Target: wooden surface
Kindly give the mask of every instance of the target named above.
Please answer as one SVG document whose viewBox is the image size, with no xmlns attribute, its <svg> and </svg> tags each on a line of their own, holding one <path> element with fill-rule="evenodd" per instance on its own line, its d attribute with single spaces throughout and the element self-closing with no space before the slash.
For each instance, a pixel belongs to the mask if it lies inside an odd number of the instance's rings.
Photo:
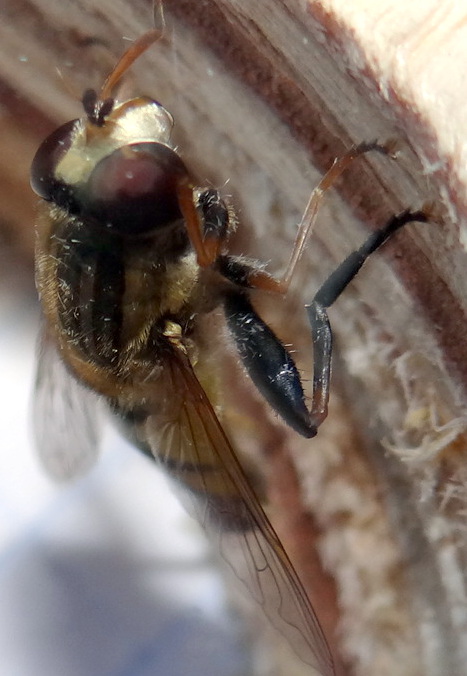
<svg viewBox="0 0 467 676">
<path fill-rule="evenodd" d="M 437 223 L 407 227 L 381 255 L 376 255 L 331 312 L 339 353 L 334 370 L 334 396 L 329 418 L 312 443 L 294 439 L 277 421 L 266 423 L 250 444 L 262 461 L 291 548 L 312 591 L 324 583 L 312 560 L 311 532 L 317 532 L 322 560 L 335 582 L 336 603 L 331 588 L 320 599 L 324 625 L 337 642 L 350 673 L 381 676 L 464 675 L 467 662 L 466 543 L 465 516 L 466 490 L 465 386 L 467 381 L 465 220 L 467 212 L 465 145 L 465 45 L 467 41 L 467 3 L 330 1 L 165 0 L 170 39 L 147 54 L 135 70 L 134 90 L 152 95 L 174 113 L 176 141 L 183 157 L 202 182 L 223 185 L 238 207 L 241 222 L 235 248 L 270 261 L 275 271 L 285 264 L 301 212 L 318 177 L 344 149 L 362 140 L 397 138 L 401 147 L 398 161 L 369 157 L 355 163 L 324 210 L 288 303 L 264 301 L 264 313 L 286 343 L 294 343 L 304 372 L 309 375 L 309 349 L 302 307 L 336 263 L 372 229 L 403 208 L 435 203 Z M 3 150 L 0 156 L 0 232 L 26 256 L 32 256 L 33 199 L 28 190 L 27 169 L 38 141 L 58 124 L 80 114 L 80 106 L 70 93 L 98 84 L 124 46 L 151 24 L 151 9 L 145 2 L 30 0 L 3 0 L 0 10 L 0 74 L 3 109 L 0 121 Z M 293 457 L 304 500 L 298 502 L 295 476 L 282 468 Z M 303 504 L 314 515 L 312 524 L 305 514 Z"/>
</svg>

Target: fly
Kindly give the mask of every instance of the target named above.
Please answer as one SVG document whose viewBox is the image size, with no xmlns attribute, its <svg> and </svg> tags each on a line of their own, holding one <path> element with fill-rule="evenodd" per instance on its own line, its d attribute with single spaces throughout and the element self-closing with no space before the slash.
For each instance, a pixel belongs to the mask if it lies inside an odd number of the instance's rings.
<svg viewBox="0 0 467 676">
<path fill-rule="evenodd" d="M 327 310 L 357 273 L 367 257 L 408 221 L 427 221 L 424 211 L 406 212 L 392 218 L 334 271 L 306 307 L 315 348 L 312 405 L 307 407 L 299 373 L 291 354 L 257 313 L 250 297 L 252 289 L 284 295 L 314 223 L 322 196 L 356 157 L 373 150 L 387 155 L 391 150 L 374 142 L 354 147 L 337 160 L 310 196 L 285 275 L 278 280 L 261 265 L 228 253 L 228 240 L 236 225 L 235 212 L 216 189 L 199 187 L 170 141 L 173 119 L 160 103 L 143 96 L 119 102 L 114 94 L 117 83 L 139 55 L 162 36 L 156 28 L 143 35 L 124 54 L 98 93 L 89 89 L 83 96 L 84 116 L 61 126 L 42 143 L 32 163 L 31 185 L 43 201 L 37 228 L 36 278 L 45 321 L 37 379 L 36 435 L 40 454 L 52 475 L 74 475 L 95 460 L 99 434 L 88 392 L 94 392 L 108 405 L 123 431 L 137 447 L 160 464 L 181 489 L 190 511 L 217 544 L 226 561 L 264 610 L 273 625 L 286 636 L 299 656 L 325 676 L 336 673 L 333 658 L 316 614 L 287 555 L 258 500 L 216 413 L 218 396 L 211 358 L 212 341 L 205 327 L 211 313 L 221 307 L 232 341 L 249 377 L 273 409 L 299 434 L 311 439 L 327 415 L 332 339 Z"/>
</svg>

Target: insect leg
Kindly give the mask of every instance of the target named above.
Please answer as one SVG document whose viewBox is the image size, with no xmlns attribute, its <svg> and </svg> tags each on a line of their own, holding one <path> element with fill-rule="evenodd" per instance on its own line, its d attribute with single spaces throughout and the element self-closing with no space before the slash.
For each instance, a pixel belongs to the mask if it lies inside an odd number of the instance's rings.
<svg viewBox="0 0 467 676">
<path fill-rule="evenodd" d="M 245 292 L 231 292 L 224 298 L 224 307 L 228 328 L 234 340 L 242 362 L 254 384 L 272 407 L 292 428 L 302 435 L 309 438 L 316 434 L 316 430 L 305 403 L 304 393 L 299 373 L 292 356 L 273 332 L 255 311 Z"/>
<path fill-rule="evenodd" d="M 353 147 L 343 155 L 335 160 L 332 166 L 324 176 L 312 192 L 298 228 L 293 249 L 285 273 L 280 277 L 275 277 L 263 269 L 250 266 L 247 283 L 245 274 L 245 281 L 242 285 L 267 291 L 285 294 L 289 288 L 292 277 L 298 262 L 302 255 L 308 240 L 312 233 L 318 211 L 326 193 L 335 183 L 352 162 L 362 155 L 372 151 L 387 155 L 393 156 L 395 145 L 392 141 L 384 145 L 373 142 L 365 142 Z"/>
<path fill-rule="evenodd" d="M 180 209 L 184 218 L 189 238 L 196 253 L 198 264 L 202 267 L 207 267 L 213 264 L 218 258 L 221 246 L 225 241 L 229 231 L 230 215 L 228 208 L 215 189 L 207 189 L 198 194 L 189 181 L 182 179 L 178 186 L 178 197 Z"/>
<path fill-rule="evenodd" d="M 236 345 L 240 357 L 253 382 L 269 403 L 290 426 L 305 437 L 312 437 L 326 417 L 329 397 L 332 348 L 332 333 L 327 311 L 356 275 L 369 255 L 385 243 L 392 234 L 409 222 L 415 221 L 426 222 L 429 216 L 423 211 L 406 211 L 393 217 L 380 229 L 370 235 L 360 248 L 351 253 L 324 282 L 307 308 L 307 312 L 312 332 L 314 361 L 313 368 L 313 388 L 311 410 L 306 408 L 300 376 L 293 358 L 272 331 L 256 313 L 245 293 L 240 291 L 227 294 L 224 303 L 228 327 Z M 220 256 L 217 261 L 217 269 L 236 286 L 246 288 L 256 287 L 256 281 L 261 275 L 259 287 L 264 289 L 270 281 L 269 290 L 274 290 L 275 279 L 265 271 L 257 268 L 243 259 L 230 256 Z"/>
<path fill-rule="evenodd" d="M 427 214 L 422 211 L 406 211 L 394 216 L 381 228 L 370 235 L 361 247 L 350 254 L 331 274 L 316 293 L 311 303 L 306 308 L 312 331 L 314 357 L 312 405 L 310 413 L 313 423 L 317 428 L 327 416 L 327 409 L 329 397 L 329 386 L 331 367 L 332 339 L 332 333 L 328 317 L 327 310 L 345 289 L 356 275 L 369 255 L 385 243 L 390 236 L 406 224 L 413 221 L 426 222 L 428 218 Z"/>
<path fill-rule="evenodd" d="M 154 4 L 153 10 L 154 18 L 154 28 L 149 30 L 139 37 L 124 53 L 105 80 L 98 98 L 101 103 L 106 101 L 111 96 L 116 86 L 135 61 L 152 45 L 165 37 L 165 21 L 162 1 Z"/>
<path fill-rule="evenodd" d="M 177 187 L 179 206 L 185 221 L 188 235 L 197 256 L 198 265 L 206 268 L 219 260 L 222 245 L 226 240 L 232 225 L 232 215 L 227 206 L 220 196 L 217 190 L 209 189 L 199 192 L 188 178 L 181 178 Z M 393 144 L 382 145 L 375 141 L 356 145 L 334 162 L 332 166 L 313 191 L 299 225 L 293 250 L 284 275 L 278 279 L 262 269 L 252 266 L 248 269 L 248 279 L 241 285 L 279 293 L 285 293 L 288 289 L 295 268 L 302 254 L 315 222 L 317 213 L 325 194 L 335 183 L 348 166 L 361 155 L 373 151 L 388 155 L 393 152 Z"/>
<path fill-rule="evenodd" d="M 288 289 L 297 264 L 301 257 L 314 226 L 317 214 L 326 192 L 333 187 L 342 174 L 358 157 L 369 152 L 373 151 L 394 157 L 395 142 L 391 141 L 383 145 L 375 141 L 365 142 L 351 148 L 342 156 L 337 158 L 312 192 L 298 228 L 294 246 L 285 272 L 281 280 L 281 284 L 284 292 Z"/>
<path fill-rule="evenodd" d="M 230 221 L 230 213 L 228 208 L 221 196 L 218 190 L 210 188 L 202 191 L 199 195 L 197 201 L 197 205 L 202 214 L 203 237 L 205 241 L 210 238 L 215 238 L 220 242 L 224 241 L 228 233 Z"/>
</svg>

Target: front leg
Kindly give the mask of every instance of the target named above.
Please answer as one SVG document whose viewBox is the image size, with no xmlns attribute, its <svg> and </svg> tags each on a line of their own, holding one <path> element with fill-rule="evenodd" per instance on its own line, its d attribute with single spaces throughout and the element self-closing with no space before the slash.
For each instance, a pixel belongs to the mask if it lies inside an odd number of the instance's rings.
<svg viewBox="0 0 467 676">
<path fill-rule="evenodd" d="M 201 191 L 186 181 L 181 182 L 178 189 L 179 204 L 186 223 L 187 231 L 200 267 L 213 267 L 234 286 L 225 294 L 224 305 L 228 325 L 241 359 L 254 383 L 273 408 L 290 426 L 306 437 L 314 436 L 327 415 L 331 369 L 332 333 L 327 310 L 356 275 L 369 255 L 381 246 L 391 235 L 408 222 L 417 221 L 426 222 L 429 218 L 423 211 L 405 212 L 391 218 L 385 226 L 370 235 L 361 247 L 349 255 L 326 280 L 307 307 L 307 312 L 312 332 L 313 348 L 313 388 L 311 408 L 307 410 L 300 377 L 293 359 L 284 346 L 254 310 L 246 294 L 246 289 L 258 289 L 283 295 L 287 292 L 291 279 L 314 225 L 318 209 L 323 197 L 350 164 L 358 157 L 371 151 L 390 155 L 393 147 L 371 142 L 354 147 L 336 161 L 313 191 L 298 229 L 294 247 L 285 272 L 281 278 L 274 278 L 262 266 L 243 258 L 220 253 L 234 225 L 234 217 L 215 189 Z"/>
<path fill-rule="evenodd" d="M 370 235 L 361 247 L 350 254 L 325 281 L 306 308 L 312 332 L 313 348 L 313 391 L 310 411 L 306 408 L 303 390 L 299 374 L 292 357 L 271 330 L 255 312 L 244 292 L 233 292 L 228 294 L 224 302 L 228 326 L 242 361 L 253 382 L 276 412 L 294 429 L 305 437 L 313 437 L 327 415 L 331 368 L 332 346 L 332 332 L 327 311 L 355 276 L 369 256 L 387 241 L 389 237 L 406 224 L 413 221 L 426 222 L 429 216 L 422 211 L 407 211 L 391 218 L 382 228 Z M 275 279 L 263 270 L 241 258 L 220 256 L 217 263 L 218 270 L 235 285 L 241 287 L 274 290 Z"/>
<path fill-rule="evenodd" d="M 310 438 L 316 434 L 316 426 L 306 406 L 304 393 L 299 372 L 291 355 L 274 333 L 255 311 L 246 293 L 233 291 L 226 295 L 224 303 L 227 325 L 235 343 L 242 362 L 254 384 L 271 406 L 292 428 L 303 436 Z"/>
<path fill-rule="evenodd" d="M 329 276 L 316 293 L 310 305 L 306 306 L 308 318 L 311 325 L 314 355 L 312 408 L 310 414 L 314 423 L 317 427 L 326 419 L 329 396 L 329 388 L 331 368 L 332 344 L 332 332 L 327 312 L 327 308 L 331 306 L 353 279 L 369 256 L 387 241 L 392 234 L 409 222 L 425 222 L 429 219 L 424 211 L 405 211 L 400 214 L 394 216 L 381 228 L 370 235 L 361 247 L 350 254 Z"/>
<path fill-rule="evenodd" d="M 200 267 L 205 268 L 210 266 L 218 259 L 221 250 L 234 226 L 232 213 L 220 196 L 219 191 L 212 189 L 198 190 L 188 180 L 182 179 L 178 186 L 178 198 L 180 209 L 184 218 L 189 239 L 197 256 L 197 261 Z"/>
</svg>

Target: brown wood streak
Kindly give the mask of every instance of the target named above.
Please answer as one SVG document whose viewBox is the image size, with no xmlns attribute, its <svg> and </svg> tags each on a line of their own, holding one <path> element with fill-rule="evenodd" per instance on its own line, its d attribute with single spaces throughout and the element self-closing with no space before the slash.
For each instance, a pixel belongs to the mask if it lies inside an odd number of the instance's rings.
<svg viewBox="0 0 467 676">
<path fill-rule="evenodd" d="M 290 128 L 294 136 L 312 153 L 314 162 L 322 171 L 341 153 L 347 142 L 345 138 L 339 138 L 328 130 L 339 126 L 330 110 L 324 111 L 307 99 L 285 69 L 279 70 L 280 58 L 274 58 L 273 50 L 258 33 L 242 31 L 235 22 L 235 18 L 224 14 L 215 0 L 204 0 L 202 13 L 197 5 L 189 0 L 166 0 L 167 9 L 180 20 L 189 25 L 202 37 L 204 44 L 221 59 L 225 67 L 239 78 L 273 109 Z M 397 234 L 388 246 L 393 267 L 397 270 L 398 275 L 436 331 L 436 337 L 442 349 L 453 377 L 467 386 L 467 349 L 459 337 L 467 334 L 467 319 L 460 304 L 409 234 L 405 231 Z M 360 164 L 357 173 L 350 171 L 350 176 L 337 187 L 338 191 L 353 207 L 360 218 L 372 228 L 380 226 L 389 213 L 386 208 L 386 216 L 381 216 L 381 203 L 388 205 L 388 196 L 383 189 L 375 194 L 373 184 L 367 189 L 365 171 Z M 391 195 L 389 202 L 394 201 L 394 210 L 418 205 L 400 205 L 396 195 Z M 330 24 L 327 29 L 332 32 L 333 28 Z M 324 126 L 323 115 L 327 118 Z M 433 227 L 443 227 L 441 223 Z"/>
<path fill-rule="evenodd" d="M 2 159 L 0 163 L 0 191 L 1 195 L 0 214 L 0 236 L 31 263 L 34 234 L 31 225 L 34 220 L 34 198 L 30 190 L 28 172 L 30 159 L 41 137 L 41 129 L 48 129 L 47 125 L 42 125 L 43 119 L 39 114 L 37 118 L 37 135 L 35 128 L 31 130 L 30 120 L 34 118 L 34 112 L 29 104 L 8 86 L 4 82 L 0 82 L 0 103 L 2 107 L 2 114 L 0 120 L 0 132 L 2 139 Z"/>
<path fill-rule="evenodd" d="M 273 443 L 273 452 L 268 459 L 270 463 L 269 474 L 269 494 L 271 503 L 277 506 L 278 518 L 277 529 L 288 553 L 295 564 L 315 609 L 319 609 L 319 618 L 329 642 L 331 651 L 336 659 L 336 671 L 339 676 L 349 673 L 341 662 L 337 645 L 336 634 L 339 618 L 337 593 L 334 581 L 331 576 L 324 571 L 316 549 L 319 539 L 320 531 L 312 517 L 304 511 L 301 497 L 299 481 L 285 444 Z"/>
<path fill-rule="evenodd" d="M 275 110 L 280 117 L 290 128 L 295 136 L 305 147 L 312 148 L 317 162 L 324 169 L 344 147 L 342 141 L 336 151 L 331 150 L 336 144 L 336 139 L 322 125 L 319 106 L 311 107 L 307 99 L 275 52 L 253 26 L 248 34 L 241 30 L 235 22 L 234 17 L 227 17 L 214 0 L 204 1 L 202 13 L 197 5 L 189 0 L 168 0 L 165 4 L 170 13 L 195 30 L 203 38 L 203 43 L 221 59 L 226 68 L 252 89 Z"/>
</svg>

